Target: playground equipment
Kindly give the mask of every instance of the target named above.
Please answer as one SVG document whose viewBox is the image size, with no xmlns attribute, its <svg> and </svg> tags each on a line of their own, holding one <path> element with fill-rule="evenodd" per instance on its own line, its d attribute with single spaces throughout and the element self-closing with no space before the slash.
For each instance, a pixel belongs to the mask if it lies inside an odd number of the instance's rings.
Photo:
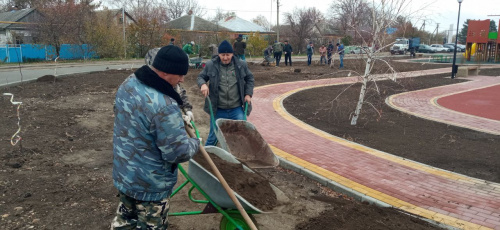
<svg viewBox="0 0 500 230">
<path fill-rule="evenodd" d="M 463 54 L 465 58 L 466 57 L 472 56 L 476 53 L 477 49 L 477 44 L 475 43 L 474 42 L 471 46 L 470 53 L 469 55 L 469 51 L 467 48 L 466 50 Z"/>
<path fill-rule="evenodd" d="M 490 20 L 469 20 L 468 24 L 468 28 L 466 44 L 466 49 L 465 56 L 468 61 L 471 61 L 471 57 L 475 56 L 474 57 L 474 61 L 481 62 L 500 62 L 500 37 L 498 37 L 498 32 L 489 32 Z"/>
</svg>

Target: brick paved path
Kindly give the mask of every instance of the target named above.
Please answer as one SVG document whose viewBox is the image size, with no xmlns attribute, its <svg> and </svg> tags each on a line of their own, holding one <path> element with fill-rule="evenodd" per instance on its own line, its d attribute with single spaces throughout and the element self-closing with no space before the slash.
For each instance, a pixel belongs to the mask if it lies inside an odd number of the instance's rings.
<svg viewBox="0 0 500 230">
<path fill-rule="evenodd" d="M 488 182 L 445 171 L 362 146 L 328 134 L 318 130 L 296 119 L 287 113 L 282 106 L 282 100 L 287 96 L 304 88 L 354 82 L 356 78 L 338 78 L 309 81 L 293 82 L 256 88 L 252 102 L 255 109 L 249 119 L 258 129 L 266 141 L 270 144 L 277 155 L 297 165 L 353 190 L 409 212 L 456 227 L 468 229 L 500 229 L 500 184 Z M 449 72 L 449 68 L 434 70 L 422 71 L 415 75 L 426 75 L 430 73 Z"/>
<path fill-rule="evenodd" d="M 390 96 L 387 103 L 394 108 L 423 118 L 467 128 L 493 134 L 500 135 L 500 121 L 477 116 L 469 115 L 442 107 L 437 103 L 438 99 L 449 95 L 450 99 L 463 100 L 459 93 L 475 90 L 475 93 L 478 94 L 479 89 L 500 84 L 500 77 L 475 76 L 467 78 L 473 81 L 416 91 Z M 496 112 L 495 114 L 500 113 L 500 107 L 492 105 L 484 107 Z M 496 91 L 497 96 L 496 99 L 500 98 L 500 92 Z"/>
<path fill-rule="evenodd" d="M 472 90 L 465 92 L 444 97 L 439 98 L 437 101 L 438 104 L 446 108 L 460 112 L 490 119 L 500 121 L 500 83 L 497 85 L 479 89 Z"/>
</svg>

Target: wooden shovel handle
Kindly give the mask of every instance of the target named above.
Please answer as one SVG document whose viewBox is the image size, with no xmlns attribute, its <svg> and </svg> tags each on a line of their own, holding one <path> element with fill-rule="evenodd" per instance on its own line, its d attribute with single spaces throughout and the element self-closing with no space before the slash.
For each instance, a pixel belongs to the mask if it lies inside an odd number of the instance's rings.
<svg viewBox="0 0 500 230">
<path fill-rule="evenodd" d="M 203 155 L 218 179 L 229 196 L 236 206 L 238 210 L 243 217 L 248 226 L 253 230 L 257 230 L 256 226 L 255 225 L 250 218 L 247 213 L 243 208 L 241 204 L 237 198 L 236 197 L 233 191 L 229 186 L 212 160 L 201 143 L 200 144 L 200 150 L 202 154 Z M 196 136 L 193 130 L 186 125 L 185 128 L 187 132 L 190 137 L 196 137 Z"/>
</svg>

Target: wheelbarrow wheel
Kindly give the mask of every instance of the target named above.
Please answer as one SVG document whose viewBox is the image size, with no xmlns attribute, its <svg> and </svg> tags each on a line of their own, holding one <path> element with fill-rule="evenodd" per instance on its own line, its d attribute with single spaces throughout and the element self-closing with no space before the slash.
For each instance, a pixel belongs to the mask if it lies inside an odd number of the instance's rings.
<svg viewBox="0 0 500 230">
<path fill-rule="evenodd" d="M 250 230 L 250 228 L 246 223 L 242 215 L 238 213 L 228 213 L 228 214 L 242 229 L 243 230 Z M 238 230 L 237 226 L 234 225 L 229 219 L 224 216 L 223 216 L 220 223 L 220 230 Z M 248 214 L 250 218 L 253 222 L 256 226 L 257 224 L 257 223 L 254 217 L 250 214 Z"/>
</svg>

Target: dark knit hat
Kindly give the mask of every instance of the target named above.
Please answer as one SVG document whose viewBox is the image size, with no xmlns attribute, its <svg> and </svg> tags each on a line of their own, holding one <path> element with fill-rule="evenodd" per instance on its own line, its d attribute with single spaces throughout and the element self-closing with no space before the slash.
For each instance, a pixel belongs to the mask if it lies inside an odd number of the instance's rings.
<svg viewBox="0 0 500 230">
<path fill-rule="evenodd" d="M 224 40 L 223 43 L 222 41 L 218 48 L 218 52 L 219 54 L 224 53 L 233 53 L 233 49 L 231 45 L 228 41 Z"/>
<path fill-rule="evenodd" d="M 167 73 L 179 75 L 186 75 L 188 71 L 189 66 L 189 62 L 188 57 L 184 51 L 180 47 L 169 45 L 171 46 L 165 46 L 160 49 L 157 54 L 154 58 L 153 64 L 152 66 L 158 70 Z"/>
</svg>

